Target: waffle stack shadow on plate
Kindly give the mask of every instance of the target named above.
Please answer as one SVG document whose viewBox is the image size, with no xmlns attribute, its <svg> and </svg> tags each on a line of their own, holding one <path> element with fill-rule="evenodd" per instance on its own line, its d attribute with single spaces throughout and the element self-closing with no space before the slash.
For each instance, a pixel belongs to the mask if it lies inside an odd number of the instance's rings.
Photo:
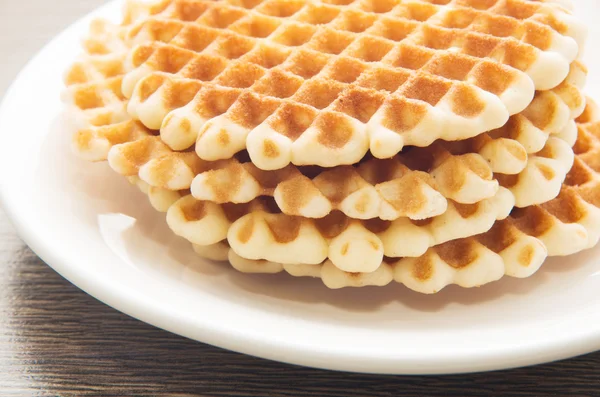
<svg viewBox="0 0 600 397">
<path fill-rule="evenodd" d="M 582 93 L 588 71 L 579 59 L 587 33 L 562 1 L 496 0 L 358 0 L 354 1 L 258 0 L 168 0 L 150 2 L 127 1 L 122 24 L 95 22 L 84 44 L 86 53 L 68 70 L 64 97 L 79 124 L 73 140 L 75 151 L 87 160 L 104 161 L 148 195 L 155 209 L 165 212 L 172 232 L 192 242 L 200 257 L 229 262 L 239 271 L 320 277 L 328 287 L 385 285 L 394 280 L 422 293 L 435 293 L 450 283 L 473 288 L 504 276 L 527 277 L 536 271 L 548 255 L 568 255 L 595 245 L 600 235 L 600 212 L 595 187 L 597 127 L 596 111 Z"/>
</svg>

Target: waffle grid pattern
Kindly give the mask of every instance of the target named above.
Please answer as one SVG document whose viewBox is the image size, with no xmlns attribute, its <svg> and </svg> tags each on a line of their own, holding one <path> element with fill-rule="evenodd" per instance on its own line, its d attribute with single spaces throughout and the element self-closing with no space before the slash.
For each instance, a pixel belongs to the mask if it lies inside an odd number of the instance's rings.
<svg viewBox="0 0 600 397">
<path fill-rule="evenodd" d="M 133 0 L 126 3 L 125 20 L 121 27 L 95 21 L 83 44 L 86 53 L 67 71 L 65 98 L 80 124 L 73 141 L 77 153 L 90 160 L 104 160 L 147 194 L 153 207 L 166 214 L 169 227 L 190 242 L 201 257 L 228 261 L 239 271 L 320 277 L 329 288 L 387 284 L 394 280 L 422 293 L 435 293 L 451 283 L 472 288 L 506 276 L 527 277 L 539 268 L 547 256 L 570 255 L 595 245 L 600 238 L 600 114 L 592 103 L 586 107 L 581 92 L 587 71 L 576 59 L 585 33 L 559 1 L 489 0 L 229 0 L 218 2 L 199 0 L 161 0 L 150 5 Z M 375 158 L 362 158 L 370 150 Z"/>
<path fill-rule="evenodd" d="M 239 271 L 250 273 L 277 273 L 284 271 L 294 276 L 320 277 L 329 288 L 356 287 L 371 285 L 383 286 L 395 280 L 414 290 L 424 293 L 435 293 L 450 284 L 457 284 L 463 287 L 474 287 L 495 281 L 505 275 L 516 277 L 527 277 L 536 272 L 547 256 L 570 255 L 594 246 L 600 237 L 600 162 L 600 125 L 597 112 L 592 106 L 588 106 L 588 112 L 578 120 L 579 137 L 575 148 L 577 156 L 560 194 L 556 199 L 541 205 L 513 211 L 509 218 L 496 222 L 490 230 L 477 236 L 450 241 L 430 248 L 421 257 L 395 259 L 384 257 L 380 266 L 372 272 L 348 272 L 338 268 L 330 259 L 318 265 L 284 264 L 263 260 L 250 260 L 237 255 L 226 240 L 206 245 L 193 245 L 199 256 L 218 261 L 228 261 Z M 165 212 L 174 205 L 181 196 L 165 189 L 152 188 L 135 177 L 133 179 L 150 197 L 158 210 Z M 230 209 L 228 213 L 233 221 L 241 212 Z"/>
<path fill-rule="evenodd" d="M 283 168 L 287 163 L 332 166 L 357 162 L 370 149 L 376 157 L 390 157 L 407 145 L 426 146 L 436 139 L 464 139 L 504 125 L 509 115 L 522 111 L 532 99 L 535 80 L 537 89 L 552 89 L 565 78 L 578 50 L 577 44 L 571 37 L 559 35 L 556 30 L 567 33 L 570 27 L 558 19 L 564 10 L 548 4 L 519 1 L 459 0 L 431 4 L 423 1 L 387 2 L 358 1 L 350 5 L 278 0 L 224 4 L 196 0 L 176 2 L 140 24 L 129 36 L 133 42 L 157 41 L 139 46 L 130 60 L 136 69 L 125 77 L 123 92 L 132 97 L 128 110 L 151 129 L 161 129 L 161 137 L 174 149 L 186 149 L 198 139 L 196 146 L 199 156 L 207 160 L 226 158 L 247 147 L 253 162 L 263 169 Z M 537 78 L 532 69 L 544 70 Z M 542 76 L 551 78 L 552 82 L 542 82 Z M 519 68 L 529 72 L 529 78 Z"/>
<path fill-rule="evenodd" d="M 111 166 L 122 175 L 137 175 L 152 186 L 176 190 L 192 188 L 195 197 L 200 200 L 213 200 L 219 203 L 232 202 L 237 203 L 250 201 L 260 195 L 274 195 L 281 210 L 288 215 L 298 215 L 314 218 L 323 217 L 336 208 L 351 217 L 361 219 L 377 217 L 388 220 L 404 217 L 423 219 L 444 213 L 449 198 L 463 204 L 470 204 L 493 196 L 497 190 L 497 178 L 515 193 L 519 207 L 539 203 L 556 196 L 566 172 L 572 163 L 567 146 L 573 146 L 577 135 L 574 119 L 583 111 L 586 102 L 581 92 L 588 70 L 579 62 L 573 62 L 568 78 L 553 90 L 537 92 L 533 101 L 523 113 L 512 116 L 508 123 L 501 128 L 464 141 L 437 143 L 427 148 L 414 148 L 389 160 L 374 159 L 355 166 L 328 170 L 309 170 L 288 166 L 281 170 L 263 171 L 246 160 L 240 161 L 236 158 L 212 162 L 203 161 L 190 152 L 174 152 L 157 138 L 151 135 L 116 146 L 109 157 Z M 543 148 L 550 136 L 548 148 L 560 148 L 565 155 Z M 526 188 L 533 184 L 541 187 L 533 191 Z M 562 144 L 552 137 L 561 138 L 566 144 Z M 395 200 L 400 195 L 404 200 Z"/>
<path fill-rule="evenodd" d="M 127 101 L 121 90 L 123 77 L 126 71 L 127 46 L 124 41 L 125 27 L 116 26 L 105 20 L 96 20 L 91 23 L 89 33 L 83 41 L 84 54 L 65 72 L 64 80 L 67 87 L 62 96 L 63 101 L 70 107 L 70 115 L 77 131 L 73 137 L 73 147 L 76 153 L 87 160 L 94 161 L 106 160 L 109 151 L 114 145 L 133 141 L 149 134 L 148 130 L 140 123 L 132 121 L 126 110 Z"/>
<path fill-rule="evenodd" d="M 278 273 L 284 271 L 296 277 L 319 277 L 329 288 L 358 287 L 369 285 L 382 286 L 394 281 L 404 284 L 409 288 L 422 293 L 435 293 L 451 283 L 466 287 L 474 287 L 498 280 L 504 275 L 523 278 L 528 277 L 537 271 L 547 256 L 558 256 L 571 255 L 595 246 L 600 238 L 600 125 L 598 121 L 600 114 L 595 106 L 588 106 L 587 111 L 578 121 L 579 136 L 574 150 L 577 154 L 574 164 L 557 198 L 541 205 L 516 210 L 506 219 L 495 223 L 489 231 L 478 236 L 451 241 L 431 248 L 421 257 L 394 259 L 385 257 L 380 267 L 370 273 L 357 273 L 345 272 L 328 260 L 319 265 L 282 264 L 265 260 L 249 260 L 240 256 L 224 241 L 208 246 L 193 246 L 199 256 L 219 261 L 228 261 L 239 271 L 250 273 Z"/>
</svg>

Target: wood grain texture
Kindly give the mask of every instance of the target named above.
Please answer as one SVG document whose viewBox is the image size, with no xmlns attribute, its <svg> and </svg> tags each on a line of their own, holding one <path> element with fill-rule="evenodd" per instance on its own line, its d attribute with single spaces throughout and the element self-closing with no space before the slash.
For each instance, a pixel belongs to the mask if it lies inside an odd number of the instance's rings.
<svg viewBox="0 0 600 397">
<path fill-rule="evenodd" d="M 456 376 L 410 377 L 346 374 L 291 366 L 233 353 L 182 338 L 130 318 L 90 297 L 65 280 L 42 262 L 16 235 L 0 210 L 0 396 L 325 396 L 504 396 L 600 396 L 600 353 L 552 364 L 510 371 Z M 0 53 L 3 57 L 0 67 L 0 97 L 22 64 L 68 23 L 104 2 L 100 0 L 65 0 L 57 1 L 35 0 L 16 1 L 0 0 Z M 24 31 L 24 36 L 16 39 L 14 33 Z"/>
</svg>

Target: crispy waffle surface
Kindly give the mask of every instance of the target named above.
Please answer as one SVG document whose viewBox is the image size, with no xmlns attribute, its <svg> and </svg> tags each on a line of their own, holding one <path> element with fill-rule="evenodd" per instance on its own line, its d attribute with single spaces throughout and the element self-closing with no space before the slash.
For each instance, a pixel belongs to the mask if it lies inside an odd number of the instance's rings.
<svg viewBox="0 0 600 397">
<path fill-rule="evenodd" d="M 92 160 L 107 159 L 116 171 L 127 176 L 137 175 L 152 186 L 178 190 L 191 188 L 196 199 L 214 201 L 218 203 L 247 203 L 259 196 L 273 196 L 280 209 L 286 214 L 321 219 L 337 209 L 352 218 L 395 220 L 399 218 L 422 220 L 442 215 L 456 204 L 473 204 L 495 197 L 501 185 L 513 192 L 515 204 L 520 207 L 544 202 L 556 196 L 571 161 L 567 145 L 554 138 L 560 138 L 571 145 L 576 134 L 573 118 L 583 111 L 584 99 L 580 90 L 584 83 L 587 71 L 579 61 L 572 62 L 567 79 L 552 90 L 536 92 L 534 99 L 523 112 L 511 117 L 506 125 L 468 140 L 451 143 L 438 142 L 426 148 L 412 148 L 405 153 L 386 160 L 372 158 L 359 164 L 330 170 L 314 167 L 298 167 L 289 165 L 283 169 L 265 172 L 239 154 L 230 160 L 204 161 L 191 151 L 176 152 L 166 145 L 155 132 L 130 119 L 124 110 L 127 101 L 121 90 L 123 78 L 128 69 L 125 59 L 128 49 L 126 37 L 134 18 L 126 18 L 127 23 L 122 26 L 113 26 L 103 22 L 95 22 L 84 45 L 88 53 L 67 72 L 65 99 L 77 109 L 84 123 L 74 138 L 74 147 L 82 157 Z M 528 189 L 535 184 L 539 189 Z M 401 195 L 403 200 L 394 199 Z"/>
<path fill-rule="evenodd" d="M 160 130 L 162 140 L 173 149 L 182 150 L 194 146 L 200 158 L 210 161 L 230 158 L 247 148 L 253 163 L 262 170 L 282 169 L 289 164 L 331 166 L 357 163 L 369 150 L 377 158 L 390 158 L 407 145 L 426 147 L 437 139 L 463 140 L 503 126 L 511 115 L 522 112 L 533 99 L 535 90 L 551 90 L 564 80 L 583 43 L 586 29 L 558 3 L 517 0 L 361 0 L 353 1 L 253 0 L 207 1 L 161 1 L 147 7 L 147 16 L 140 19 L 128 33 L 128 41 L 137 44 L 130 57 L 131 70 L 123 79 L 123 93 L 130 98 L 129 113 L 151 129 Z"/>
<path fill-rule="evenodd" d="M 281 213 L 280 207 L 276 200 L 262 196 L 241 204 L 216 202 L 196 199 L 189 193 L 170 208 L 166 219 L 175 233 L 199 245 L 210 245 L 232 236 L 240 241 L 239 249 L 242 256 L 259 260 L 264 251 L 268 251 L 268 258 L 274 261 L 285 263 L 292 260 L 308 264 L 317 264 L 328 258 L 345 271 L 357 271 L 356 266 L 362 269 L 377 269 L 384 255 L 390 257 L 417 257 L 425 253 L 428 248 L 449 241 L 479 234 L 489 230 L 495 222 L 506 218 L 515 205 L 515 194 L 507 188 L 497 187 L 495 195 L 472 204 L 462 204 L 451 201 L 443 213 L 423 220 L 414 220 L 404 217 L 389 221 L 378 218 L 363 220 L 350 217 L 338 210 L 330 212 L 324 217 L 313 219 Z M 562 139 L 553 137 L 549 139 L 543 151 L 538 155 L 540 160 L 551 160 L 557 163 L 561 174 L 557 191 L 550 199 L 557 195 L 563 179 L 573 162 L 573 151 Z M 350 246 L 364 257 L 360 263 L 350 259 L 354 256 L 347 254 Z M 278 232 L 290 233 L 290 239 L 277 237 Z M 174 190 L 151 186 L 155 189 Z M 308 255 L 307 246 L 313 247 Z M 551 168 L 539 168 L 551 172 Z M 277 244 L 283 240 L 286 244 Z M 539 158 L 534 156 L 529 161 Z"/>
<path fill-rule="evenodd" d="M 572 162 L 570 147 L 574 143 L 577 131 L 574 120 L 584 109 L 585 99 L 581 92 L 588 70 L 579 62 L 573 62 L 566 80 L 553 90 L 537 92 L 533 101 L 523 112 L 511 117 L 508 123 L 500 128 L 464 141 L 435 143 L 426 148 L 411 147 L 390 159 L 363 158 L 358 165 L 329 168 L 289 165 L 279 170 L 262 171 L 243 152 L 228 160 L 204 161 L 192 151 L 174 151 L 157 136 L 150 132 L 145 136 L 132 136 L 132 141 L 116 145 L 110 152 L 108 158 L 112 167 L 122 175 L 139 177 L 152 186 L 174 190 L 191 189 L 196 199 L 225 203 L 246 203 L 260 196 L 272 196 L 284 214 L 320 219 L 337 209 L 352 218 L 393 220 L 403 217 L 420 220 L 443 214 L 452 203 L 471 204 L 494 197 L 501 185 L 512 191 L 518 207 L 542 203 L 555 197 Z M 529 189 L 533 184 L 539 189 Z"/>
<path fill-rule="evenodd" d="M 546 203 L 512 211 L 504 220 L 495 222 L 489 230 L 473 237 L 456 239 L 428 248 L 420 256 L 397 258 L 384 254 L 379 265 L 366 272 L 364 249 L 367 253 L 377 245 L 386 245 L 381 239 L 359 233 L 352 223 L 344 230 L 322 227 L 307 231 L 303 223 L 310 220 L 269 213 L 268 203 L 254 201 L 250 204 L 240 205 L 230 204 L 219 206 L 212 203 L 195 201 L 187 191 L 175 192 L 165 189 L 153 187 L 136 177 L 130 177 L 130 181 L 148 194 L 153 205 L 159 211 L 166 212 L 169 225 L 177 232 L 189 227 L 195 228 L 194 250 L 202 257 L 217 261 L 228 261 L 239 271 L 250 273 L 278 273 L 284 271 L 294 276 L 320 277 L 328 288 L 383 286 L 395 281 L 421 293 L 435 293 L 453 283 L 463 287 L 474 287 L 498 280 L 505 275 L 521 278 L 528 277 L 537 271 L 547 257 L 571 255 L 596 245 L 600 237 L 600 113 L 594 103 L 589 103 L 585 111 L 578 119 L 578 136 L 574 149 L 577 156 L 557 198 Z M 339 233 L 329 241 L 329 249 L 337 245 L 338 253 L 322 261 L 307 257 L 318 251 L 320 238 L 330 238 Z M 280 261 L 270 255 L 288 251 L 290 260 Z M 339 263 L 333 259 L 349 257 L 352 261 Z M 259 258 L 248 259 L 250 253 L 258 253 Z M 334 240 L 345 232 L 347 239 Z M 220 231 L 223 240 L 214 243 Z M 303 249 L 294 245 L 303 241 Z M 393 239 L 403 240 L 403 236 L 397 235 Z M 377 231 L 372 224 L 370 231 Z"/>
<path fill-rule="evenodd" d="M 149 134 L 148 130 L 140 123 L 132 121 L 126 110 L 127 102 L 121 90 L 123 76 L 126 72 L 126 59 L 130 49 L 124 41 L 126 32 L 125 26 L 116 25 L 104 20 L 94 20 L 87 35 L 83 41 L 84 52 L 65 74 L 64 81 L 67 88 L 63 93 L 62 98 L 69 108 L 67 113 L 70 117 L 76 131 L 72 140 L 73 149 L 80 157 L 92 161 L 106 160 L 109 151 L 115 144 L 133 141 Z"/>
<path fill-rule="evenodd" d="M 138 122 L 134 122 L 126 111 L 128 101 L 122 92 L 123 77 L 129 70 L 127 59 L 132 47 L 126 39 L 129 30 L 136 19 L 142 17 L 147 10 L 147 5 L 140 2 L 127 0 L 123 9 L 123 19 L 120 25 L 104 19 L 93 20 L 88 32 L 82 41 L 83 52 L 64 74 L 64 81 L 67 88 L 62 95 L 62 99 L 69 106 L 66 114 L 70 117 L 76 131 L 72 140 L 72 147 L 79 156 L 90 161 L 106 161 L 110 149 L 117 144 L 129 142 L 148 136 L 153 133 Z"/>
</svg>

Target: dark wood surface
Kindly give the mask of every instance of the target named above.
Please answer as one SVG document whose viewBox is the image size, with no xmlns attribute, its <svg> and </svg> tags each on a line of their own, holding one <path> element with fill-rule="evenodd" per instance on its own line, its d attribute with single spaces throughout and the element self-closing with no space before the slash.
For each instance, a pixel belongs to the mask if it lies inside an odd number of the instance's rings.
<svg viewBox="0 0 600 397">
<path fill-rule="evenodd" d="M 47 266 L 19 238 L 0 210 L 0 396 L 291 396 L 546 396 L 600 396 L 600 353 L 552 364 L 501 372 L 455 376 L 411 377 L 349 374 L 303 368 L 268 361 L 222 350 L 174 335 L 133 319 L 97 301 L 69 283 Z M 26 60 L 64 26 L 103 2 L 99 0 L 30 0 L 18 1 L 0 0 L 0 50 L 3 60 L 0 64 L 0 96 Z"/>
</svg>

